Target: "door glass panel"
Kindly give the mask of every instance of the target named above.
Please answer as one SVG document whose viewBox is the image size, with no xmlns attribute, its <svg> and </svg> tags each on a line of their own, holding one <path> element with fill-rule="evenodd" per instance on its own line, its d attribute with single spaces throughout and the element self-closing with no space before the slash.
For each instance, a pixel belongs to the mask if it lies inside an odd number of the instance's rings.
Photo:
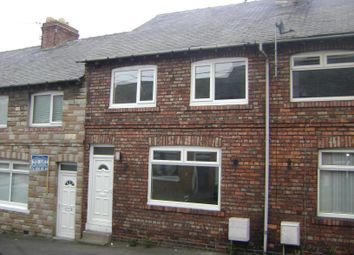
<svg viewBox="0 0 354 255">
<path fill-rule="evenodd" d="M 61 163 L 60 165 L 60 169 L 64 171 L 77 171 L 77 166 L 78 165 L 74 164 Z"/>
<path fill-rule="evenodd" d="M 104 164 L 101 165 L 97 168 L 100 170 L 109 170 L 108 166 Z"/>
<path fill-rule="evenodd" d="M 114 153 L 114 147 L 94 147 L 94 155 L 113 155 Z"/>
</svg>

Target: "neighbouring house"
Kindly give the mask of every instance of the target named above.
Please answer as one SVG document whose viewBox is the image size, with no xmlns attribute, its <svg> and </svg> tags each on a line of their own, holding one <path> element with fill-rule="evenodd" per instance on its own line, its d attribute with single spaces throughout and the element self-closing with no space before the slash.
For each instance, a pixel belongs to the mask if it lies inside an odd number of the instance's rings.
<svg viewBox="0 0 354 255">
<path fill-rule="evenodd" d="M 131 32 L 79 40 L 68 31 L 69 41 L 47 49 L 37 47 L 15 51 L 0 53 L 0 97 L 1 106 L 0 151 L 0 174 L 6 176 L 1 183 L 0 215 L 1 231 L 22 231 L 49 236 L 59 235 L 56 222 L 74 208 L 69 206 L 62 214 L 58 208 L 61 200 L 60 178 L 74 165 L 77 171 L 76 216 L 69 218 L 76 221 L 75 238 L 88 242 L 106 242 L 111 239 L 151 241 L 162 244 L 170 244 L 224 250 L 233 239 L 235 248 L 272 254 L 282 252 L 313 254 L 353 254 L 354 246 L 354 2 L 349 0 L 261 0 L 239 4 L 159 15 Z M 46 91 L 51 91 L 50 119 L 56 115 L 55 100 L 63 94 L 62 126 L 37 127 L 33 122 L 33 102 Z M 27 169 L 32 154 L 50 155 L 50 172 L 34 172 Z M 28 177 L 28 202 L 11 200 L 12 189 L 26 190 Z M 35 68 L 36 63 L 50 72 Z M 18 169 L 18 164 L 27 165 L 26 169 Z M 16 174 L 22 174 L 21 179 L 16 180 Z"/>
<path fill-rule="evenodd" d="M 74 61 L 83 56 L 77 49 L 78 32 L 62 20 L 47 19 L 42 28 L 42 42 L 41 46 L 5 52 L 0 52 L 0 232 L 17 232 L 27 234 L 45 236 L 56 236 L 69 238 L 80 237 L 83 170 L 84 115 L 86 98 L 86 88 L 84 80 L 84 66 Z M 47 156 L 39 159 L 46 161 L 49 157 L 49 166 L 47 171 L 32 171 L 31 166 L 31 157 L 39 155 Z"/>
</svg>

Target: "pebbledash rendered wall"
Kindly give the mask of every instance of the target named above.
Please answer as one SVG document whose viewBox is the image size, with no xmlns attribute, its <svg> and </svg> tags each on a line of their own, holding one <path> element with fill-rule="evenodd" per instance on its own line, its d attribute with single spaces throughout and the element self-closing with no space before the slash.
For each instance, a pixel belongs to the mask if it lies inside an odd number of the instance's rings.
<svg viewBox="0 0 354 255">
<path fill-rule="evenodd" d="M 143 239 L 147 237 L 156 242 L 194 246 L 222 250 L 227 246 L 228 221 L 230 217 L 250 217 L 251 227 L 250 242 L 245 246 L 251 249 L 262 250 L 263 234 L 264 181 L 264 107 L 265 59 L 255 46 L 172 54 L 87 63 L 88 95 L 86 122 L 85 165 L 89 165 L 89 146 L 96 144 L 111 144 L 122 154 L 122 160 L 114 162 L 113 239 Z M 308 254 L 327 254 L 334 251 L 338 254 L 350 254 L 354 244 L 353 220 L 317 217 L 317 175 L 319 150 L 329 148 L 354 149 L 353 101 L 304 102 L 296 103 L 290 101 L 290 58 L 292 54 L 317 51 L 342 50 L 354 50 L 353 39 L 344 39 L 283 44 L 279 44 L 278 77 L 274 77 L 274 49 L 271 44 L 265 47 L 271 61 L 271 120 L 270 196 L 269 223 L 269 251 L 280 252 L 280 221 L 295 221 L 300 223 L 301 237 L 301 246 L 287 249 L 304 250 Z M 220 212 L 147 205 L 149 150 L 150 146 L 196 146 L 220 148 L 222 152 L 221 173 L 221 208 Z M 213 106 L 190 106 L 191 63 L 199 60 L 226 57 L 248 57 L 249 104 L 245 105 Z M 120 109 L 109 109 L 111 70 L 120 66 L 157 65 L 157 106 L 152 108 Z M 86 221 L 88 171 L 84 173 L 83 225 Z M 237 168 L 233 167 L 231 161 L 234 157 L 239 160 Z M 287 167 L 287 159 L 291 159 L 291 168 Z"/>
<path fill-rule="evenodd" d="M 28 213 L 16 212 L 9 210 L 0 209 L 0 232 L 14 232 L 49 237 L 55 236 L 56 230 L 58 164 L 61 162 L 68 162 L 77 163 L 77 182 L 76 205 L 76 224 L 75 228 L 76 238 L 80 238 L 81 234 L 81 209 L 83 177 L 83 158 L 84 122 L 86 95 L 86 88 L 81 84 L 70 83 L 59 85 L 37 85 L 13 88 L 1 88 L 0 95 L 7 95 L 9 98 L 8 113 L 8 123 L 7 128 L 0 128 L 0 159 L 24 161 L 30 163 L 31 155 L 48 155 L 50 164 L 49 169 L 49 176 L 47 185 L 47 172 L 29 172 L 29 178 L 28 201 Z M 63 105 L 62 126 L 58 127 L 29 127 L 30 115 L 30 102 L 31 94 L 44 92 L 46 91 L 62 91 L 64 95 Z"/>
</svg>

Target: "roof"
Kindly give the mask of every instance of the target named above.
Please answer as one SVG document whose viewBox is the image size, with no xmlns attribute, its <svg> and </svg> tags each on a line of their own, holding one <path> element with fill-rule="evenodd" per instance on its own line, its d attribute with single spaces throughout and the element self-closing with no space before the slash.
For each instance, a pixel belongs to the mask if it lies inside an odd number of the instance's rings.
<svg viewBox="0 0 354 255">
<path fill-rule="evenodd" d="M 278 6 L 274 0 L 261 0 L 238 4 L 158 15 L 154 18 L 141 26 L 130 32 L 83 39 L 66 43 L 56 48 L 43 50 L 36 47 L 0 53 L 0 87 L 43 83 L 78 79 L 84 75 L 84 64 L 75 61 L 89 61 L 174 52 L 201 49 L 259 43 L 269 43 L 274 41 L 275 24 L 283 22 L 285 30 L 292 30 L 292 32 L 279 35 L 279 41 L 303 40 L 334 35 L 345 36 L 354 35 L 354 0 L 302 0 L 297 4 L 290 6 Z"/>
</svg>

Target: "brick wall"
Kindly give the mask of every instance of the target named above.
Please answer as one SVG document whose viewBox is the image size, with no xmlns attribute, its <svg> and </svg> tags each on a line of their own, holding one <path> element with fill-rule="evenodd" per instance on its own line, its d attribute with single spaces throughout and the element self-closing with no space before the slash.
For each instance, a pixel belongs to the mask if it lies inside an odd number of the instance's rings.
<svg viewBox="0 0 354 255">
<path fill-rule="evenodd" d="M 262 249 L 263 230 L 264 150 L 264 103 L 265 65 L 263 56 L 252 46 L 227 49 L 125 59 L 87 64 L 87 77 L 89 85 L 86 124 L 85 164 L 89 165 L 89 145 L 94 144 L 111 144 L 124 156 L 121 162 L 115 161 L 113 215 L 113 237 L 119 239 L 143 238 L 147 236 L 155 241 L 217 249 L 223 249 L 227 244 L 227 223 L 229 217 L 251 217 L 251 240 L 247 248 L 254 249 Z M 269 249 L 280 252 L 280 221 L 298 221 L 301 225 L 301 248 L 310 253 L 321 252 L 326 253 L 332 247 L 337 247 L 337 253 L 347 254 L 353 244 L 353 220 L 326 219 L 317 217 L 317 167 L 318 150 L 324 148 L 353 148 L 353 101 L 290 103 L 289 61 L 292 54 L 303 52 L 340 49 L 353 49 L 353 43 L 349 40 L 333 40 L 279 45 L 279 78 L 273 78 L 274 64 L 273 48 L 270 44 L 266 49 L 271 59 L 271 151 Z M 221 211 L 216 213 L 207 211 L 151 206 L 147 206 L 147 187 L 149 146 L 162 145 L 210 146 L 220 148 L 222 153 Z M 198 60 L 224 57 L 247 57 L 249 62 L 249 104 L 228 106 L 189 106 L 190 97 L 191 63 Z M 109 98 L 112 69 L 123 66 L 157 64 L 157 106 L 153 108 L 123 109 L 109 109 Z M 236 170 L 231 165 L 231 158 L 239 158 L 239 164 Z M 84 197 L 87 192 L 88 173 L 85 172 L 84 182 L 85 186 Z M 86 204 L 84 204 L 83 225 L 86 220 Z M 287 169 L 288 158 L 293 162 L 291 168 Z"/>
<path fill-rule="evenodd" d="M 72 162 L 77 163 L 78 170 L 77 175 L 76 220 L 76 234 L 79 238 L 81 234 L 81 213 L 83 162 L 84 118 L 84 108 L 86 100 L 86 88 L 81 85 L 68 84 L 64 85 L 38 86 L 1 89 L 0 94 L 9 96 L 8 119 L 8 128 L 0 128 L 0 159 L 11 160 L 17 160 L 29 162 L 32 154 L 49 155 L 50 162 L 48 184 L 47 189 L 47 172 L 36 173 L 30 172 L 29 177 L 28 207 L 29 213 L 20 213 L 7 210 L 0 210 L 0 232 L 17 232 L 22 233 L 25 231 L 32 235 L 37 235 L 49 237 L 55 235 L 56 219 L 57 193 L 58 162 Z M 63 123 L 61 127 L 29 127 L 30 98 L 32 93 L 46 92 L 45 91 L 64 91 L 63 112 Z"/>
</svg>

